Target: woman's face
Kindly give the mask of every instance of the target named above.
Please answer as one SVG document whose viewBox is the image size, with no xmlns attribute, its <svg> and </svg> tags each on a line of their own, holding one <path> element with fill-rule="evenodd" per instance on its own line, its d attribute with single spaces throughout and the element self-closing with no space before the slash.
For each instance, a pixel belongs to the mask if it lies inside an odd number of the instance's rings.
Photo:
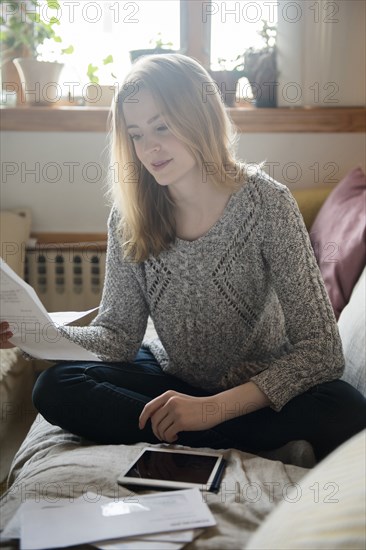
<svg viewBox="0 0 366 550">
<path fill-rule="evenodd" d="M 141 90 L 133 96 L 134 102 L 124 102 L 123 110 L 128 132 L 134 144 L 136 155 L 143 165 L 153 176 L 159 185 L 165 186 L 180 187 L 188 180 L 192 183 L 192 179 L 201 178 L 200 170 L 194 157 L 185 145 L 178 138 L 174 136 L 165 124 L 163 113 L 160 112 L 151 94 L 146 90 Z"/>
</svg>

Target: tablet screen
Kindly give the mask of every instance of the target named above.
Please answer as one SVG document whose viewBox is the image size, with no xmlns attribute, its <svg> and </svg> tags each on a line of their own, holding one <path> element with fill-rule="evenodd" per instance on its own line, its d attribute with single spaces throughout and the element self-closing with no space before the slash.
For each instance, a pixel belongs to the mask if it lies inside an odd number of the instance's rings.
<svg viewBox="0 0 366 550">
<path fill-rule="evenodd" d="M 125 475 L 125 477 L 132 478 L 138 478 L 200 484 L 205 484 L 207 483 L 218 460 L 217 456 L 211 456 L 195 454 L 185 454 L 165 452 L 156 452 L 149 450 L 145 450 L 144 452 L 133 465 Z"/>
</svg>

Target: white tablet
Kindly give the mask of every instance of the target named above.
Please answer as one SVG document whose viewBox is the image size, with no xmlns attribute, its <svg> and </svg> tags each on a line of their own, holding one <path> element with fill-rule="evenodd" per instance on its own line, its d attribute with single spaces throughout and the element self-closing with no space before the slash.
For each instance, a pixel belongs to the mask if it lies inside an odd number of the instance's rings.
<svg viewBox="0 0 366 550">
<path fill-rule="evenodd" d="M 162 448 L 145 447 L 133 462 L 118 478 L 118 483 L 122 485 L 138 485 L 148 487 L 154 487 L 175 489 L 196 487 L 203 491 L 209 491 L 216 492 L 219 488 L 225 465 L 225 460 L 222 453 L 204 453 L 199 451 Z"/>
</svg>

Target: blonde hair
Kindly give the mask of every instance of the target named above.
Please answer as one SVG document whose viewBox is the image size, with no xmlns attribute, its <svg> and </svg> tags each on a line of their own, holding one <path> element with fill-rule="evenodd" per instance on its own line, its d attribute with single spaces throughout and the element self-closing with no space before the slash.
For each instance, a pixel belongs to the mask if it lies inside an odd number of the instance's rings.
<svg viewBox="0 0 366 550">
<path fill-rule="evenodd" d="M 112 111 L 111 154 L 112 165 L 117 167 L 110 188 L 112 199 L 122 213 L 119 231 L 124 256 L 135 262 L 145 261 L 151 255 L 157 257 L 161 251 L 168 249 L 175 240 L 176 234 L 174 210 L 176 205 L 169 195 L 167 187 L 159 185 L 138 159 L 131 138 L 128 133 L 123 112 L 123 103 L 134 101 L 134 95 L 141 89 L 148 90 L 152 95 L 170 131 L 183 142 L 202 168 L 202 175 L 216 186 L 236 190 L 243 184 L 245 173 L 245 166 L 236 161 L 234 151 L 236 143 L 236 133 L 223 105 L 220 95 L 207 71 L 193 59 L 180 54 L 164 54 L 144 57 L 137 61 L 125 78 L 121 86 Z"/>
</svg>

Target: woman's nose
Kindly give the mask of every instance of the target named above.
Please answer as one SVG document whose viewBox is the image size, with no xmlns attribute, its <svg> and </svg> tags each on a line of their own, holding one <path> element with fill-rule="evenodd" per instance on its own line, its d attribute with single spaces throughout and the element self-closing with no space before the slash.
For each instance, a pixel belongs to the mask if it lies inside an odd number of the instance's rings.
<svg viewBox="0 0 366 550">
<path fill-rule="evenodd" d="M 160 146 L 159 142 L 155 139 L 147 139 L 145 143 L 145 151 L 146 153 L 150 153 L 161 150 L 160 149 Z"/>
</svg>

